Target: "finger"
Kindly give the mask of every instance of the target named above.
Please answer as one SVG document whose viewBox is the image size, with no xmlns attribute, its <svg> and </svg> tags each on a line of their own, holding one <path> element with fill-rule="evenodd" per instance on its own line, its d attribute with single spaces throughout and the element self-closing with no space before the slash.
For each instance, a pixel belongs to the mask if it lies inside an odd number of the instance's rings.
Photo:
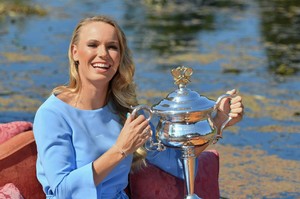
<svg viewBox="0 0 300 199">
<path fill-rule="evenodd" d="M 231 111 L 232 110 L 238 108 L 242 108 L 242 103 L 240 102 L 235 102 L 237 103 L 232 103 L 230 106 Z"/>
<path fill-rule="evenodd" d="M 228 116 L 232 118 L 243 118 L 244 114 L 243 112 L 241 113 L 229 113 L 229 115 Z"/>
<path fill-rule="evenodd" d="M 139 125 L 143 123 L 144 122 L 148 123 L 148 120 L 144 117 L 146 116 L 140 115 L 139 116 L 133 119 L 133 124 L 135 125 Z"/>
<path fill-rule="evenodd" d="M 151 128 L 149 124 L 143 131 L 141 135 L 143 137 L 148 137 L 146 136 L 151 135 Z"/>
<path fill-rule="evenodd" d="M 146 139 L 147 139 L 151 138 L 153 133 L 151 129 L 150 132 L 147 136 Z"/>
<path fill-rule="evenodd" d="M 144 121 L 139 124 L 138 124 L 137 128 L 139 128 L 141 132 L 142 131 L 145 129 L 147 129 L 151 130 L 151 128 L 149 124 L 149 121 L 148 120 L 144 120 Z"/>
<path fill-rule="evenodd" d="M 127 117 L 125 123 L 125 124 L 129 124 L 132 120 L 133 117 L 132 116 L 130 113 L 127 113 Z"/>
<path fill-rule="evenodd" d="M 144 137 L 145 141 L 145 142 L 151 138 L 152 136 L 152 130 L 151 130 L 149 131 L 148 131 L 147 135 Z"/>
<path fill-rule="evenodd" d="M 153 133 L 153 132 L 150 128 L 150 132 L 148 136 L 151 137 L 152 137 Z"/>
<path fill-rule="evenodd" d="M 236 89 L 232 89 L 232 90 L 225 92 L 228 94 L 232 95 L 237 93 L 237 90 Z"/>
<path fill-rule="evenodd" d="M 243 114 L 243 108 L 234 108 L 236 109 L 232 109 L 230 113 L 237 114 Z"/>
<path fill-rule="evenodd" d="M 242 102 L 242 97 L 238 95 L 238 96 L 233 97 L 231 100 L 231 104 L 237 103 L 238 102 Z"/>
<path fill-rule="evenodd" d="M 229 117 L 234 118 L 236 118 L 240 115 L 237 113 L 231 113 L 233 112 L 229 113 Z"/>
</svg>

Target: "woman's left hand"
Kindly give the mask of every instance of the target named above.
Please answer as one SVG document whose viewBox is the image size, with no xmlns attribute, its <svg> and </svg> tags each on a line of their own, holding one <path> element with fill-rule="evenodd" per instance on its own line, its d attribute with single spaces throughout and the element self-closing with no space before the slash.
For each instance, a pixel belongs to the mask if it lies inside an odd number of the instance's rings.
<svg viewBox="0 0 300 199">
<path fill-rule="evenodd" d="M 234 95 L 235 95 L 234 97 L 230 98 L 225 98 L 221 100 L 218 110 L 218 117 L 220 114 L 221 111 L 221 115 L 225 115 L 224 114 L 229 116 L 233 119 L 225 126 L 231 126 L 242 120 L 244 112 L 244 107 L 242 102 L 242 98 L 238 93 L 236 89 L 234 89 L 232 90 L 227 92 L 227 94 Z"/>
</svg>

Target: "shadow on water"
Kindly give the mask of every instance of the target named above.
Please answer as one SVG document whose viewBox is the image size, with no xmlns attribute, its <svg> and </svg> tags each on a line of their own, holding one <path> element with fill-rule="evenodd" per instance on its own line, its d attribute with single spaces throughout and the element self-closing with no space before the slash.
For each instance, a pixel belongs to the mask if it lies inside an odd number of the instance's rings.
<svg viewBox="0 0 300 199">
<path fill-rule="evenodd" d="M 226 91 L 236 87 L 241 91 L 246 109 L 245 119 L 235 126 L 227 129 L 223 139 L 217 147 L 221 154 L 227 158 L 222 158 L 222 170 L 220 183 L 223 196 L 238 197 L 242 195 L 251 198 L 256 196 L 268 198 L 298 198 L 300 194 L 292 184 L 299 175 L 292 173 L 299 167 L 300 113 L 299 63 L 300 41 L 300 1 L 234 0 L 226 0 L 155 1 L 105 0 L 100 3 L 90 0 L 86 1 L 64 0 L 53 1 L 31 0 L 0 1 L 0 79 L 0 122 L 19 120 L 33 121 L 35 111 L 48 96 L 54 86 L 68 82 L 67 50 L 72 29 L 81 18 L 93 14 L 107 14 L 119 21 L 125 32 L 136 63 L 136 80 L 138 87 L 140 104 L 154 104 L 176 88 L 171 77 L 170 69 L 179 65 L 191 66 L 194 71 L 190 88 L 210 98 L 215 99 Z M 264 164 L 265 160 L 275 164 L 278 169 Z M 263 191 L 261 187 L 261 181 L 265 182 Z M 273 180 L 276 172 L 276 179 L 283 178 L 284 180 Z M 244 164 L 250 160 L 251 164 Z M 276 192 L 275 186 L 279 186 Z"/>
</svg>

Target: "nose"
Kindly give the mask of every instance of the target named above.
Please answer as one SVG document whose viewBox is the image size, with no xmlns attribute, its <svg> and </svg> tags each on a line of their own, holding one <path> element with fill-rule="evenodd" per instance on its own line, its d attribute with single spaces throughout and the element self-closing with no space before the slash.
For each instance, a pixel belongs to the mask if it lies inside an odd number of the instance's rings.
<svg viewBox="0 0 300 199">
<path fill-rule="evenodd" d="M 100 45 L 102 46 L 99 46 L 98 52 L 98 56 L 102 58 L 108 57 L 107 56 L 107 51 L 105 46 L 104 45 Z"/>
</svg>

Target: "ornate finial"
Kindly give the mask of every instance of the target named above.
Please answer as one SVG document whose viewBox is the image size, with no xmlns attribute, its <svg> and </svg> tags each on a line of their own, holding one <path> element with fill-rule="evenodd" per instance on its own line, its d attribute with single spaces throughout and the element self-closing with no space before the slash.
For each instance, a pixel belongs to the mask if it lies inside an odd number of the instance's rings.
<svg viewBox="0 0 300 199">
<path fill-rule="evenodd" d="M 177 69 L 172 69 L 171 72 L 173 76 L 175 82 L 173 83 L 179 86 L 180 87 L 184 86 L 190 82 L 190 78 L 193 73 L 193 72 L 192 68 L 189 68 L 184 66 L 180 66 L 180 67 L 175 68 Z"/>
</svg>

